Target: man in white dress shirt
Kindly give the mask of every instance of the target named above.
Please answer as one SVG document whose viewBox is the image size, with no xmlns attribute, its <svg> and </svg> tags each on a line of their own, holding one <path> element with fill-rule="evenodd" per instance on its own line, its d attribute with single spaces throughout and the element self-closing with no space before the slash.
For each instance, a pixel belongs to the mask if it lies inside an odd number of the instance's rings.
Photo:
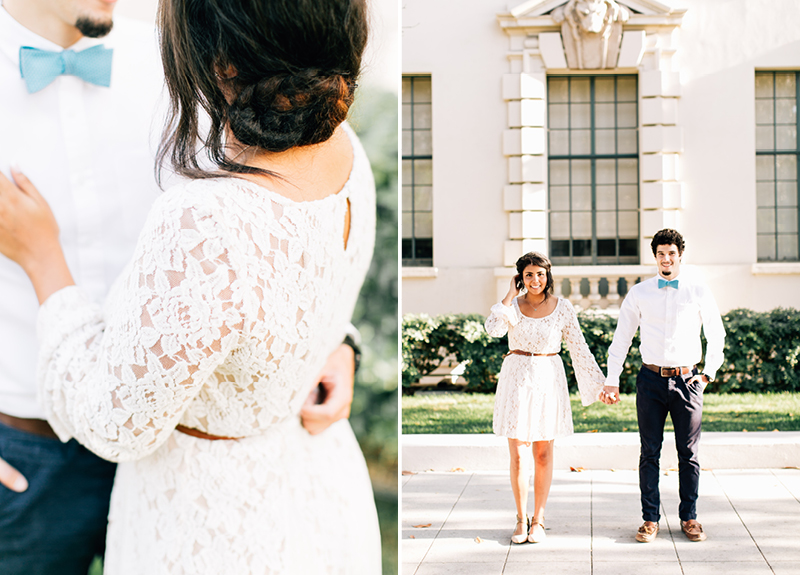
<svg viewBox="0 0 800 575">
<path fill-rule="evenodd" d="M 679 514 L 682 530 L 690 541 L 703 541 L 707 537 L 697 519 L 696 505 L 700 471 L 698 452 L 701 430 L 703 391 L 722 364 L 725 330 L 713 295 L 703 283 L 685 273 L 679 277 L 684 241 L 680 233 L 669 228 L 656 233 L 651 243 L 659 274 L 632 287 L 623 301 L 617 326 L 608 356 L 608 375 L 604 391 L 606 404 L 619 401 L 619 379 L 628 350 L 636 331 L 640 328 L 642 365 L 637 378 L 637 414 L 641 445 L 639 471 L 643 524 L 635 535 L 638 542 L 650 542 L 656 538 L 660 518 L 659 465 L 666 415 L 670 415 L 673 423 L 679 460 Z M 695 365 L 702 360 L 701 326 L 707 340 L 707 348 L 702 373 Z"/>
<path fill-rule="evenodd" d="M 7 176 L 14 165 L 29 178 L 51 205 L 60 226 L 62 244 L 74 278 L 95 299 L 101 302 L 131 256 L 149 208 L 159 192 L 154 176 L 154 156 L 163 125 L 161 110 L 163 78 L 155 31 L 150 25 L 121 20 L 111 23 L 116 0 L 3 0 L 0 9 L 0 171 Z M 0 255 L 0 484 L 0 574 L 85 574 L 95 554 L 102 554 L 110 493 L 115 468 L 73 441 L 61 444 L 45 420 L 36 398 L 36 320 L 39 304 L 23 269 Z M 319 433 L 336 420 L 349 415 L 355 349 L 343 344 L 329 359 L 321 378 L 327 391 L 324 405 L 305 405 L 303 423 L 310 433 Z"/>
</svg>

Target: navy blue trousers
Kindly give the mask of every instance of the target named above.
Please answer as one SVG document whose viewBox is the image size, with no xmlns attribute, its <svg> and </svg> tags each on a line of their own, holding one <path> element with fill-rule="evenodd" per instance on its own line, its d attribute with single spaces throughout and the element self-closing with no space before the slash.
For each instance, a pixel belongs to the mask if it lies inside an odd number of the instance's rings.
<svg viewBox="0 0 800 575">
<path fill-rule="evenodd" d="M 24 493 L 15 493 L 0 485 L 0 574 L 9 575 L 85 575 L 95 555 L 103 555 L 110 496 L 116 465 L 101 459 L 73 440 L 63 444 L 58 440 L 29 434 L 0 424 L 0 456 L 25 475 L 30 486 Z"/>
<path fill-rule="evenodd" d="M 684 521 L 696 518 L 696 503 L 698 495 L 700 468 L 698 460 L 698 451 L 701 431 L 703 396 L 701 382 L 689 385 L 680 377 L 666 378 L 642 366 L 637 378 L 637 392 L 636 403 L 641 447 L 639 465 L 639 477 L 643 520 L 657 522 L 660 518 L 659 465 L 666 415 L 670 415 L 672 419 L 679 462 L 679 518 Z"/>
</svg>

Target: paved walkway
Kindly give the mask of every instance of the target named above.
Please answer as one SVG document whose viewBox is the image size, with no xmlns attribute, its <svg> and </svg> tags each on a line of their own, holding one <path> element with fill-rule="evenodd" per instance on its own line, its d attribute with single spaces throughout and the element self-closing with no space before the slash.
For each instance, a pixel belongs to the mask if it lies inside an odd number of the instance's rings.
<svg viewBox="0 0 800 575">
<path fill-rule="evenodd" d="M 800 469 L 703 470 L 701 477 L 698 517 L 709 537 L 704 543 L 690 543 L 681 532 L 678 518 L 677 471 L 666 471 L 661 478 L 662 508 L 661 530 L 655 543 L 638 544 L 633 537 L 641 522 L 637 471 L 588 470 L 581 472 L 556 471 L 547 508 L 547 540 L 540 544 L 510 545 L 515 519 L 514 504 L 507 473 L 490 471 L 474 472 L 422 472 L 402 477 L 402 575 L 540 575 L 709 575 L 800 575 Z"/>
</svg>

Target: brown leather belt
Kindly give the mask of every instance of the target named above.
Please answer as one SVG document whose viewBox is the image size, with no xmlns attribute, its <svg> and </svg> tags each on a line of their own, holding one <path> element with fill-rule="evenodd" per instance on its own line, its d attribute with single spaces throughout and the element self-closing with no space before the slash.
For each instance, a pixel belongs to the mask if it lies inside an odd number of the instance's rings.
<svg viewBox="0 0 800 575">
<path fill-rule="evenodd" d="M 696 366 L 662 367 L 650 364 L 643 363 L 643 366 L 652 371 L 658 373 L 662 377 L 674 377 L 680 375 L 684 375 L 692 373 Z"/>
<path fill-rule="evenodd" d="M 208 440 L 236 440 L 242 438 L 232 437 L 218 436 L 212 435 L 196 429 L 187 427 L 182 425 L 177 425 L 176 430 L 185 434 L 195 437 Z"/>
<path fill-rule="evenodd" d="M 529 352 L 522 350 L 515 349 L 510 351 L 502 357 L 505 358 L 512 354 L 526 356 L 551 356 L 560 355 L 557 353 L 552 353 L 542 354 Z"/>
<path fill-rule="evenodd" d="M 2 413 L 0 413 L 0 423 L 17 430 L 35 435 L 55 439 L 59 439 L 47 421 L 39 419 L 20 418 Z"/>
</svg>

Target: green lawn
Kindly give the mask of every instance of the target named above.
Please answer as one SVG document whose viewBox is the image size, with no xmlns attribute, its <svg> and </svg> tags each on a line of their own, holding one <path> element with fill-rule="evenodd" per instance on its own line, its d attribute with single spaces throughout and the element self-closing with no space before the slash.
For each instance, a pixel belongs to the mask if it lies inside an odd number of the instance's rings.
<svg viewBox="0 0 800 575">
<path fill-rule="evenodd" d="M 800 393 L 785 393 L 771 394 L 706 394 L 704 398 L 703 431 L 800 431 Z M 402 398 L 402 431 L 409 434 L 430 433 L 491 433 L 494 396 L 486 394 L 469 394 L 457 392 L 440 393 L 420 393 Z M 638 431 L 636 419 L 635 394 L 622 395 L 620 403 L 614 406 L 607 406 L 599 402 L 583 408 L 577 395 L 573 394 L 571 400 L 575 432 L 609 432 Z M 666 430 L 672 430 L 672 424 L 668 416 Z"/>
</svg>

